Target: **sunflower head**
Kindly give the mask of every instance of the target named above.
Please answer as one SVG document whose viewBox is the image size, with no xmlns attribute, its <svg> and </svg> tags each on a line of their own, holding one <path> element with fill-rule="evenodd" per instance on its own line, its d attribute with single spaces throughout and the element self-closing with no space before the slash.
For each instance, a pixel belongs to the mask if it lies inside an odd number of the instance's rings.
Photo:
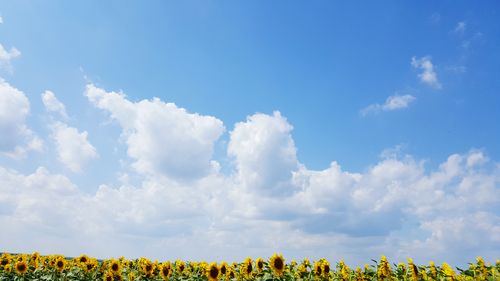
<svg viewBox="0 0 500 281">
<path fill-rule="evenodd" d="M 249 279 L 252 277 L 253 269 L 252 259 L 249 257 L 247 257 L 240 266 L 240 274 L 242 274 L 245 278 Z"/>
<path fill-rule="evenodd" d="M 112 272 L 108 270 L 104 275 L 103 278 L 104 281 L 113 281 L 114 279 L 113 274 Z"/>
<path fill-rule="evenodd" d="M 28 266 L 24 260 L 21 260 L 16 262 L 15 267 L 17 273 L 22 275 L 23 274 L 28 270 Z"/>
<path fill-rule="evenodd" d="M 209 281 L 217 281 L 221 273 L 220 270 L 219 266 L 214 262 L 212 262 L 205 268 L 206 275 Z"/>
<path fill-rule="evenodd" d="M 313 271 L 315 276 L 321 276 L 323 271 L 322 268 L 322 266 L 321 261 L 317 260 L 319 261 L 315 261 L 313 265 Z"/>
<path fill-rule="evenodd" d="M 269 266 L 274 275 L 280 277 L 282 276 L 285 269 L 285 261 L 284 257 L 280 254 L 275 254 L 270 258 L 269 262 Z"/>
<path fill-rule="evenodd" d="M 176 260 L 175 264 L 176 268 L 177 274 L 182 275 L 184 272 L 186 268 L 185 262 L 182 260 Z"/>
<path fill-rule="evenodd" d="M 172 267 L 170 262 L 165 262 L 160 265 L 160 274 L 164 280 L 168 280 L 172 272 Z"/>
<path fill-rule="evenodd" d="M 260 273 L 263 272 L 264 268 L 264 260 L 261 258 L 257 258 L 255 262 L 256 264 L 257 271 Z"/>
<path fill-rule="evenodd" d="M 5 266 L 9 264 L 10 264 L 12 257 L 11 258 L 10 254 L 4 253 L 0 258 L 0 266 Z"/>
<path fill-rule="evenodd" d="M 225 275 L 227 273 L 229 266 L 227 263 L 228 262 L 223 262 L 225 261 L 221 262 L 220 267 L 220 271 L 221 275 Z"/>
<path fill-rule="evenodd" d="M 330 271 L 330 264 L 327 259 L 322 259 L 321 266 L 322 272 L 325 277 L 329 275 Z"/>
<path fill-rule="evenodd" d="M 83 255 L 79 256 L 76 260 L 78 261 L 76 262 L 83 263 L 87 263 L 87 262 L 89 259 L 89 257 L 85 255 Z"/>
<path fill-rule="evenodd" d="M 55 266 L 58 271 L 61 272 L 65 269 L 67 261 L 66 263 L 66 260 L 62 257 L 58 257 L 55 261 Z"/>
<path fill-rule="evenodd" d="M 121 271 L 121 266 L 119 261 L 113 259 L 113 260 L 110 261 L 109 265 L 109 269 L 116 277 L 116 275 L 120 275 Z"/>
</svg>

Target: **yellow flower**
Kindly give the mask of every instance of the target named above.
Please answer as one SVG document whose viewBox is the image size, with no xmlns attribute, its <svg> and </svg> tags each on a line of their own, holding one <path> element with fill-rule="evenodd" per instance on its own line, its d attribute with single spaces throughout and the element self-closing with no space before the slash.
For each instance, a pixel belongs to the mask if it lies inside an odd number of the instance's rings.
<svg viewBox="0 0 500 281">
<path fill-rule="evenodd" d="M 0 258 L 0 266 L 4 267 L 5 266 L 9 264 L 10 264 L 12 257 L 11 258 L 10 254 L 4 253 Z"/>
<path fill-rule="evenodd" d="M 260 273 L 263 272 L 264 268 L 264 260 L 261 258 L 257 258 L 255 262 L 256 264 L 257 271 Z"/>
<path fill-rule="evenodd" d="M 20 260 L 16 262 L 15 267 L 17 273 L 20 274 L 25 274 L 28 269 L 28 267 L 25 261 L 24 260 Z"/>
<path fill-rule="evenodd" d="M 280 254 L 276 254 L 276 253 L 270 258 L 269 262 L 269 266 L 271 269 L 274 275 L 279 277 L 283 276 L 283 273 L 285 269 L 285 261 L 284 257 Z"/>
<path fill-rule="evenodd" d="M 103 280 L 106 281 L 112 281 L 114 280 L 113 275 L 114 274 L 110 271 L 106 271 L 105 275 L 103 276 Z"/>
<path fill-rule="evenodd" d="M 390 265 L 385 256 L 381 256 L 381 259 L 379 265 L 377 269 L 377 276 L 382 279 L 383 279 L 390 276 L 391 272 Z"/>
<path fill-rule="evenodd" d="M 326 259 L 322 259 L 321 261 L 321 265 L 322 271 L 323 276 L 328 277 L 328 276 L 330 272 L 330 264 Z M 346 266 L 345 267 L 348 271 L 348 267 Z"/>
<path fill-rule="evenodd" d="M 455 280 L 454 275 L 455 277 L 455 273 L 454 271 L 447 263 L 443 263 L 441 267 L 444 275 L 447 277 L 447 280 L 451 280 L 451 281 Z"/>
<path fill-rule="evenodd" d="M 252 261 L 250 257 L 247 257 L 244 261 L 240 266 L 240 274 L 244 276 L 245 278 L 250 279 L 252 276 L 253 268 Z"/>
<path fill-rule="evenodd" d="M 220 270 L 216 263 L 214 262 L 211 263 L 211 264 L 207 266 L 206 270 L 206 274 L 209 281 L 217 281 L 220 275 Z"/>
<path fill-rule="evenodd" d="M 58 271 L 61 272 L 65 269 L 66 265 L 66 260 L 61 256 L 60 256 L 55 259 L 55 266 Z"/>
<path fill-rule="evenodd" d="M 363 281 L 364 279 L 364 274 L 362 272 L 360 267 L 358 267 L 360 266 L 356 267 L 355 274 L 356 281 Z"/>
<path fill-rule="evenodd" d="M 435 265 L 434 261 L 430 261 L 429 264 L 429 275 L 430 275 L 435 279 L 437 276 L 437 269 Z"/>
<path fill-rule="evenodd" d="M 313 267 L 313 271 L 314 275 L 318 277 L 322 275 L 322 269 L 321 262 L 322 261 L 318 260 L 314 262 Z"/>
<path fill-rule="evenodd" d="M 411 279 L 414 281 L 417 281 L 419 279 L 418 276 L 418 269 L 416 265 L 414 264 L 412 259 L 410 257 L 408 260 L 408 267 L 411 275 Z"/>
<path fill-rule="evenodd" d="M 83 255 L 79 256 L 76 260 L 80 263 L 87 263 L 87 262 L 89 259 L 89 257 L 85 255 Z"/>
<path fill-rule="evenodd" d="M 170 262 L 165 262 L 160 265 L 160 273 L 162 277 L 164 280 L 168 280 L 172 272 L 172 267 Z"/>
<path fill-rule="evenodd" d="M 12 272 L 12 265 L 10 264 L 8 264 L 4 266 L 4 268 L 5 272 L 10 273 Z"/>
<path fill-rule="evenodd" d="M 116 260 L 112 259 L 109 263 L 109 268 L 112 273 L 116 276 L 121 275 L 121 267 L 120 263 Z"/>
<path fill-rule="evenodd" d="M 186 267 L 185 264 L 185 262 L 181 260 L 177 260 L 175 263 L 176 269 L 178 275 L 182 275 L 183 274 Z"/>
<path fill-rule="evenodd" d="M 223 261 L 220 266 L 220 269 L 221 275 L 225 275 L 228 270 L 228 266 L 229 267 L 227 263 L 228 262 L 225 262 Z"/>
</svg>

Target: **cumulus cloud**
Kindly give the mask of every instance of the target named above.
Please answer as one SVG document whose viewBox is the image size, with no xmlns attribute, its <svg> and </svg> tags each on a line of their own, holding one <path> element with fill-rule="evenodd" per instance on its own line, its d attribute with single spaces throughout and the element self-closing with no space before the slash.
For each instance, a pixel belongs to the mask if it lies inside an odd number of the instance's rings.
<svg viewBox="0 0 500 281">
<path fill-rule="evenodd" d="M 441 89 L 442 87 L 441 83 L 438 80 L 437 75 L 434 69 L 434 66 L 429 56 L 427 56 L 420 58 L 412 57 L 411 61 L 411 65 L 415 68 L 423 71 L 417 76 L 419 77 L 421 82 L 430 86 L 437 89 Z"/>
<path fill-rule="evenodd" d="M 62 103 L 58 100 L 53 92 L 47 90 L 43 93 L 41 95 L 42 101 L 45 107 L 46 111 L 58 113 L 59 115 L 65 119 L 67 119 L 68 118 L 64 104 Z"/>
<path fill-rule="evenodd" d="M 0 46 L 0 68 L 4 68 L 8 71 L 12 71 L 11 62 L 11 60 L 20 56 L 21 52 L 17 49 L 15 47 L 11 47 L 11 49 L 9 50 L 5 49 L 3 45 L 1 43 Z"/>
<path fill-rule="evenodd" d="M 56 145 L 58 160 L 74 172 L 80 172 L 83 166 L 87 164 L 89 161 L 98 157 L 95 147 L 88 141 L 88 134 L 86 131 L 80 132 L 75 128 L 67 125 L 61 122 L 54 122 L 51 126 L 52 133 L 51 137 L 52 137 Z"/>
<path fill-rule="evenodd" d="M 292 172 L 298 168 L 298 162 L 296 158 L 296 149 L 291 134 L 292 127 L 280 113 L 276 111 L 272 116 L 258 113 L 248 117 L 246 122 L 240 122 L 236 124 L 234 129 L 230 134 L 230 141 L 228 145 L 228 155 L 234 157 L 238 173 L 238 177 L 243 183 L 251 188 L 259 188 L 265 192 L 269 192 L 281 195 L 289 192 L 290 185 L 288 183 L 292 176 Z"/>
<path fill-rule="evenodd" d="M 112 118 L 118 122 L 122 129 L 122 133 L 126 140 L 128 156 L 135 160 L 133 165 L 138 172 L 148 175 L 163 175 L 178 179 L 197 179 L 206 175 L 219 166 L 212 159 L 214 144 L 224 131 L 223 122 L 216 118 L 188 112 L 172 103 L 165 103 L 157 98 L 135 102 L 129 101 L 124 93 L 108 92 L 89 83 L 86 89 L 85 94 L 89 101 L 95 106 L 110 113 Z"/>
<path fill-rule="evenodd" d="M 389 96 L 386 100 L 384 104 L 372 104 L 361 110 L 360 113 L 364 116 L 370 114 L 374 114 L 383 111 L 392 111 L 406 108 L 417 99 L 413 96 L 408 94 L 406 95 L 397 95 Z"/>
<path fill-rule="evenodd" d="M 0 80 L 0 135 L 2 136 L 0 139 L 0 153 L 13 157 L 23 157 L 28 151 L 33 150 L 39 151 L 42 149 L 43 143 L 26 125 L 26 119 L 30 111 L 30 104 L 28 99 L 23 92 L 13 87 L 1 78 Z"/>
</svg>

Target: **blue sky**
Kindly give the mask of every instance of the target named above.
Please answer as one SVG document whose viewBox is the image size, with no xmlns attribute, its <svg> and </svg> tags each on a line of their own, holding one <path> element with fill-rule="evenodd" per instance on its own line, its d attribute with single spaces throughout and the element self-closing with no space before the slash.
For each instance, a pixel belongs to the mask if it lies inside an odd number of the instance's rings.
<svg viewBox="0 0 500 281">
<path fill-rule="evenodd" d="M 249 255 L 266 257 L 277 251 L 296 258 L 312 256 L 362 263 L 383 254 L 401 260 L 411 256 L 424 263 L 432 259 L 464 263 L 481 254 L 493 260 L 500 247 L 500 133 L 499 126 L 500 36 L 499 5 L 493 1 L 473 3 L 454 1 L 408 3 L 399 1 L 378 2 L 288 1 L 181 1 L 173 2 L 95 1 L 0 1 L 0 76 L 3 80 L 0 92 L 0 180 L 2 191 L 0 221 L 13 230 L 0 234 L 0 243 L 8 251 L 42 251 L 74 255 L 83 252 L 103 257 L 123 255 L 197 259 L 239 259 Z M 104 249 L 99 243 L 73 242 L 108 236 Z M 207 249 L 200 252 L 188 239 L 198 239 Z M 61 202 L 52 210 L 49 202 Z M 290 237 L 282 242 L 276 236 Z M 464 234 L 471 227 L 478 231 Z"/>
</svg>

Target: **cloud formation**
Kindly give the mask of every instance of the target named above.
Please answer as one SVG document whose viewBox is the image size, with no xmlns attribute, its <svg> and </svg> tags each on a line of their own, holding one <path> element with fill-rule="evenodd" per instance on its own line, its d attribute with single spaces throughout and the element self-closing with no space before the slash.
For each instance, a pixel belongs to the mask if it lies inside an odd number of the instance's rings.
<svg viewBox="0 0 500 281">
<path fill-rule="evenodd" d="M 293 126 L 277 111 L 270 114 L 256 113 L 237 123 L 229 134 L 227 156 L 233 160 L 234 170 L 225 175 L 213 168 L 212 152 L 214 143 L 224 130 L 222 122 L 215 117 L 196 114 L 157 99 L 132 102 L 123 93 L 109 92 L 89 84 L 84 94 L 94 106 L 107 112 L 120 126 L 135 171 L 141 176 L 139 181 L 116 184 L 103 184 L 95 188 L 78 186 L 65 175 L 51 172 L 42 165 L 29 174 L 0 166 L 0 223 L 3 227 L 0 244 L 8 245 L 7 252 L 29 252 L 35 249 L 48 253 L 59 252 L 69 255 L 77 255 L 83 252 L 100 257 L 120 256 L 171 259 L 177 258 L 215 260 L 222 256 L 230 260 L 240 260 L 247 256 L 269 256 L 276 250 L 291 258 L 325 257 L 333 261 L 343 258 L 349 263 L 360 264 L 383 253 L 393 260 L 404 260 L 411 255 L 420 264 L 432 259 L 460 264 L 481 255 L 490 260 L 497 258 L 494 249 L 500 248 L 500 163 L 494 162 L 481 150 L 474 150 L 461 154 L 452 154 L 436 168 L 427 168 L 425 162 L 397 150 L 393 153 L 384 153 L 381 159 L 362 171 L 348 171 L 334 161 L 325 169 L 311 170 L 299 161 L 292 133 Z M 82 159 L 72 157 L 93 154 L 84 153 L 87 135 L 59 121 L 54 121 L 53 130 L 61 133 L 60 145 L 79 144 L 68 149 L 67 163 L 82 163 Z M 387 108 L 399 108 L 402 104 L 388 99 Z M 179 159 L 181 167 L 168 162 Z M 192 162 L 183 162 L 187 156 Z M 153 171 L 144 171 L 146 166 Z"/>
<path fill-rule="evenodd" d="M 134 167 L 139 173 L 146 175 L 163 175 L 182 180 L 197 179 L 206 175 L 214 169 L 218 169 L 218 163 L 212 160 L 214 144 L 225 130 L 222 121 L 211 116 L 205 116 L 195 113 L 190 113 L 172 103 L 165 103 L 157 98 L 135 102 L 129 101 L 124 93 L 108 92 L 89 83 L 84 94 L 94 106 L 110 113 L 112 119 L 117 121 L 122 129 L 122 135 L 126 138 L 128 156 L 135 160 Z"/>
<path fill-rule="evenodd" d="M 55 143 L 56 147 L 58 160 L 73 172 L 81 172 L 83 166 L 85 166 L 89 161 L 98 157 L 97 151 L 88 140 L 88 134 L 86 131 L 80 132 L 74 127 L 70 127 L 64 123 L 60 122 L 55 122 L 50 125 L 52 132 L 51 136 Z"/>
<path fill-rule="evenodd" d="M 372 104 L 361 110 L 360 113 L 364 116 L 371 114 L 375 114 L 381 111 L 392 111 L 406 108 L 417 99 L 413 96 L 408 94 L 406 95 L 397 95 L 389 96 L 386 100 L 384 104 Z"/>
<path fill-rule="evenodd" d="M 19 90 L 13 87 L 1 78 L 0 80 L 0 135 L 2 136 L 0 139 L 0 153 L 16 158 L 25 156 L 26 153 L 31 150 L 39 151 L 42 149 L 43 143 L 26 125 L 26 119 L 30 111 L 30 104 L 28 98 Z"/>
<path fill-rule="evenodd" d="M 58 114 L 65 119 L 67 119 L 68 118 L 64 104 L 62 103 L 58 100 L 53 92 L 47 90 L 43 93 L 41 95 L 42 101 L 46 110 L 46 111 L 51 112 L 57 113 Z"/>
<path fill-rule="evenodd" d="M 20 56 L 21 52 L 17 49 L 15 47 L 11 47 L 11 49 L 9 50 L 5 49 L 3 45 L 1 43 L 0 46 L 0 68 L 3 68 L 10 72 L 11 70 L 12 72 L 11 60 Z"/>
<path fill-rule="evenodd" d="M 437 75 L 434 69 L 434 66 L 429 56 L 425 56 L 421 58 L 412 57 L 411 61 L 411 65 L 415 68 L 423 71 L 417 76 L 419 77 L 421 82 L 436 89 L 441 89 L 442 87 L 441 83 L 438 80 Z"/>
</svg>

